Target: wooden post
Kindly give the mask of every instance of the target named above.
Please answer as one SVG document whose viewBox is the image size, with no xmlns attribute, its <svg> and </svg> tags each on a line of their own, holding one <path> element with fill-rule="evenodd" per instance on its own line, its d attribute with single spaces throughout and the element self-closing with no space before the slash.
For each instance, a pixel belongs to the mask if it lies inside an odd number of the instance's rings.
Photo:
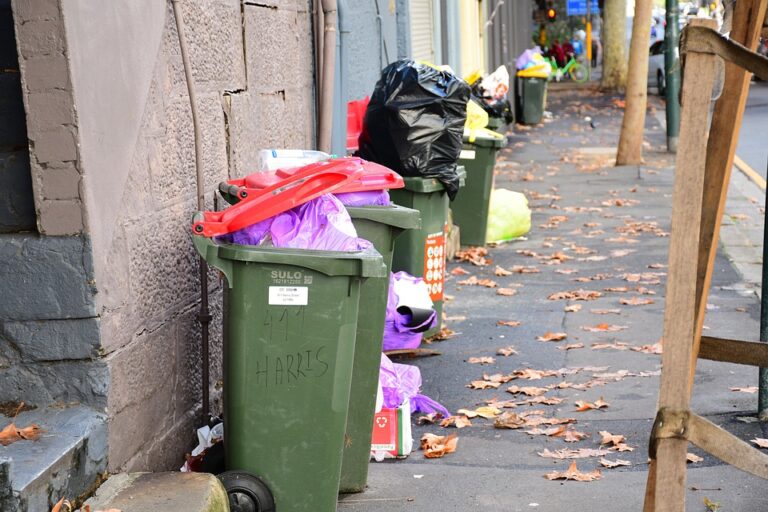
<svg viewBox="0 0 768 512">
<path fill-rule="evenodd" d="M 724 93 L 716 103 L 712 118 L 708 143 L 704 182 L 703 203 L 708 206 L 702 213 L 698 254 L 698 267 L 696 293 L 697 314 L 693 358 L 697 355 L 706 309 L 706 305 L 718 243 L 718 239 L 737 142 L 747 97 L 751 74 L 737 65 L 725 61 L 725 74 Z M 736 2 L 730 38 L 752 50 L 756 48 L 766 11 L 766 0 L 742 0 Z M 689 383 L 693 382 L 696 361 L 692 361 Z"/>
<path fill-rule="evenodd" d="M 697 316 L 696 299 L 697 268 L 690 264 L 690 255 L 698 252 L 703 203 L 704 174 L 706 155 L 701 146 L 707 137 L 709 105 L 713 88 L 716 57 L 711 54 L 691 53 L 685 56 L 685 76 L 683 85 L 680 140 L 675 175 L 672 210 L 672 222 L 669 253 L 669 263 L 663 335 L 662 369 L 659 406 L 677 410 L 688 410 L 690 401 L 689 372 L 685 370 L 692 365 Z M 645 509 L 661 512 L 685 512 L 686 455 L 688 442 L 683 438 L 658 439 L 657 459 L 653 471 L 656 483 L 653 496 L 653 505 L 646 503 Z M 692 20 L 691 24 L 715 28 L 714 20 Z"/>
</svg>

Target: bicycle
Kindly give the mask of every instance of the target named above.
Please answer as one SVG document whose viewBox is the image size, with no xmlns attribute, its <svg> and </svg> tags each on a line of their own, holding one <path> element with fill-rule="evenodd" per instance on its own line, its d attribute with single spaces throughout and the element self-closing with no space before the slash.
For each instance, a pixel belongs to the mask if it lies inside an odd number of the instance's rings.
<svg viewBox="0 0 768 512">
<path fill-rule="evenodd" d="M 549 57 L 549 61 L 552 68 L 552 72 L 548 81 L 555 80 L 559 83 L 563 77 L 567 75 L 574 81 L 578 83 L 586 82 L 588 75 L 586 67 L 577 61 L 572 55 L 567 63 L 562 68 L 558 66 L 554 57 Z"/>
</svg>

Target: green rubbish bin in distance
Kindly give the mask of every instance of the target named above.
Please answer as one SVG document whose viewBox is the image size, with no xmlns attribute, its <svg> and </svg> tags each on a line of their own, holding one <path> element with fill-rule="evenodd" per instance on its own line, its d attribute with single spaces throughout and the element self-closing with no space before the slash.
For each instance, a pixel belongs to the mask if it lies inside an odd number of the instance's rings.
<svg viewBox="0 0 768 512">
<path fill-rule="evenodd" d="M 353 373 L 339 493 L 363 492 L 367 483 L 375 403 L 377 393 L 383 334 L 389 287 L 389 276 L 385 278 L 373 278 L 365 280 L 361 287 Z M 395 239 L 405 230 L 420 228 L 420 212 L 397 205 L 387 206 L 347 207 L 359 237 L 370 241 L 381 255 L 387 268 L 391 268 Z"/>
<path fill-rule="evenodd" d="M 489 121 L 487 127 L 490 130 L 503 133 L 506 132 L 508 125 L 504 118 L 500 117 L 493 116 L 489 116 Z"/>
<path fill-rule="evenodd" d="M 453 222 L 460 227 L 461 245 L 485 246 L 489 207 L 489 202 L 494 180 L 494 170 L 497 152 L 506 145 L 506 136 L 494 137 L 486 132 L 478 131 L 473 142 L 469 142 L 470 138 L 465 135 L 463 148 L 458 162 L 466 169 L 467 177 L 465 186 L 450 205 L 453 215 Z"/>
<path fill-rule="evenodd" d="M 222 271 L 227 279 L 226 297 L 224 370 L 225 454 L 227 469 L 250 472 L 264 481 L 274 497 L 276 511 L 333 512 L 336 507 L 352 374 L 360 288 L 364 278 L 383 278 L 388 275 L 382 259 L 375 249 L 352 253 L 216 244 L 208 238 L 193 236 L 196 249 L 210 265 Z"/>
<path fill-rule="evenodd" d="M 402 206 L 419 210 L 421 214 L 421 228 L 410 230 L 402 234 L 396 241 L 392 264 L 392 272 L 404 271 L 416 277 L 423 277 L 430 291 L 437 315 L 437 324 L 423 335 L 430 337 L 441 330 L 444 289 L 446 248 L 449 199 L 447 193 L 441 182 L 433 178 L 404 177 L 405 187 L 391 190 L 390 195 L 393 202 Z M 461 181 L 460 186 L 464 187 L 465 169 L 459 165 L 458 171 Z"/>
<path fill-rule="evenodd" d="M 540 123 L 543 116 L 547 82 L 547 78 L 525 77 L 517 77 L 520 81 L 519 90 L 521 97 L 522 123 L 529 125 L 534 125 Z"/>
</svg>

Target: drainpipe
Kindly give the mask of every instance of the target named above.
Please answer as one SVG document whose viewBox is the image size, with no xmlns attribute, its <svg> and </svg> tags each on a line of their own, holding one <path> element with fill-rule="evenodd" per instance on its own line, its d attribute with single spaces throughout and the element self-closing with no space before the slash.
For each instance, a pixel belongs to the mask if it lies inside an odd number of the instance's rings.
<svg viewBox="0 0 768 512">
<path fill-rule="evenodd" d="M 331 142 L 333 111 L 333 96 L 334 74 L 336 55 L 337 9 L 336 0 L 320 0 L 323 14 L 322 56 L 320 68 L 320 79 L 318 125 L 318 151 L 331 152 Z"/>
<path fill-rule="evenodd" d="M 332 129 L 331 144 L 331 154 L 342 156 L 346 154 L 347 130 L 347 102 L 350 98 L 347 85 L 348 69 L 348 58 L 347 53 L 350 28 L 347 0 L 337 0 L 338 34 L 336 48 L 336 60 L 334 85 Z"/>
<path fill-rule="evenodd" d="M 205 206 L 202 143 L 202 138 L 192 71 L 185 34 L 185 27 L 179 0 L 171 0 L 177 29 L 180 49 L 188 92 L 193 123 L 196 172 L 196 184 L 197 206 L 198 211 L 205 211 Z M 201 371 L 202 389 L 202 410 L 204 421 L 208 422 L 210 413 L 209 396 L 209 324 L 212 318 L 209 311 L 208 296 L 208 267 L 204 259 L 200 256 L 199 261 L 200 299 L 200 308 L 197 318 L 201 327 L 201 351 L 202 367 Z"/>
</svg>

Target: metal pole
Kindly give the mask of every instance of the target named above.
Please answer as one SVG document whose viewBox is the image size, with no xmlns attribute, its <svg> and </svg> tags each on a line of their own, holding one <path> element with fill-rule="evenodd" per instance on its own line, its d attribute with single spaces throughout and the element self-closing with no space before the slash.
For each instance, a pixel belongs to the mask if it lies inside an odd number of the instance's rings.
<svg viewBox="0 0 768 512">
<path fill-rule="evenodd" d="M 762 262 L 763 260 L 761 291 L 760 339 L 764 342 L 768 341 L 768 267 L 765 266 L 768 259 L 768 246 L 765 241 L 768 241 L 768 211 L 766 211 L 765 216 L 763 251 Z M 760 367 L 759 372 L 758 418 L 762 421 L 768 421 L 768 368 Z M 768 198 L 768 192 L 766 196 Z"/>
<path fill-rule="evenodd" d="M 669 152 L 676 152 L 678 143 L 680 116 L 679 96 L 681 84 L 681 70 L 678 45 L 679 37 L 679 26 L 678 22 L 679 14 L 678 0 L 666 0 L 665 54 L 666 109 L 667 147 Z"/>
<path fill-rule="evenodd" d="M 587 76 L 587 81 L 591 80 L 592 52 L 592 15 L 591 8 L 592 0 L 586 0 L 586 35 L 585 42 L 586 48 L 585 48 Z"/>
</svg>

